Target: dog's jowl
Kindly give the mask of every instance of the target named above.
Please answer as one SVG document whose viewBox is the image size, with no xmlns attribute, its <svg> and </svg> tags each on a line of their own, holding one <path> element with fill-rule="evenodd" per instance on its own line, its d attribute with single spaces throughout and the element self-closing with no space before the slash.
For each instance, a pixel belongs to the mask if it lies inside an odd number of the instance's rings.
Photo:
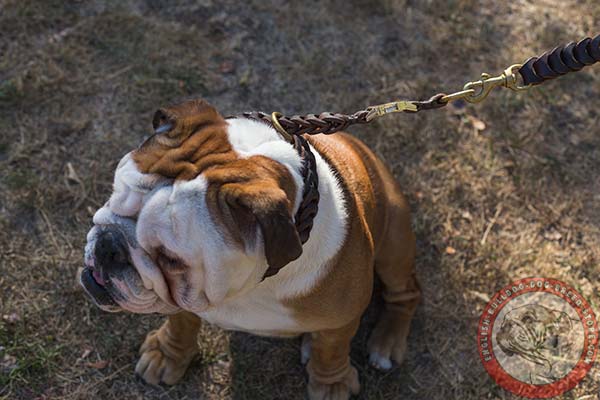
<svg viewBox="0 0 600 400">
<path fill-rule="evenodd" d="M 108 202 L 94 215 L 94 226 L 88 234 L 81 283 L 97 305 L 107 311 L 125 310 L 137 313 L 161 313 L 168 316 L 160 329 L 147 335 L 135 371 L 150 384 L 173 384 L 180 380 L 197 352 L 196 337 L 202 319 L 224 328 L 271 336 L 295 337 L 303 334 L 302 361 L 307 362 L 309 398 L 314 399 L 345 399 L 359 391 L 359 377 L 349 358 L 350 343 L 371 297 L 375 273 L 383 283 L 384 308 L 369 341 L 370 362 L 375 368 L 390 369 L 393 361 L 400 363 L 406 353 L 408 329 L 420 295 L 413 269 L 415 246 L 407 204 L 389 170 L 362 142 L 344 133 L 306 137 L 318 179 L 318 206 L 308 240 L 300 240 L 296 214 L 306 195 L 305 157 L 268 124 L 242 118 L 225 119 L 212 107 L 200 99 L 159 110 L 154 119 L 155 134 L 121 160 L 115 173 L 114 190 Z"/>
</svg>

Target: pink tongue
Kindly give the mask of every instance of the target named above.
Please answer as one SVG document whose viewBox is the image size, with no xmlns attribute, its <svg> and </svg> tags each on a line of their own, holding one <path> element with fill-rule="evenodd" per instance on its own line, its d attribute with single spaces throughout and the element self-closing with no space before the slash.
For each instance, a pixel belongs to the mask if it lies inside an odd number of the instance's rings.
<svg viewBox="0 0 600 400">
<path fill-rule="evenodd" d="M 96 270 L 92 270 L 92 272 L 94 279 L 99 285 L 104 286 L 105 284 L 105 282 L 102 277 L 100 273 Z"/>
</svg>

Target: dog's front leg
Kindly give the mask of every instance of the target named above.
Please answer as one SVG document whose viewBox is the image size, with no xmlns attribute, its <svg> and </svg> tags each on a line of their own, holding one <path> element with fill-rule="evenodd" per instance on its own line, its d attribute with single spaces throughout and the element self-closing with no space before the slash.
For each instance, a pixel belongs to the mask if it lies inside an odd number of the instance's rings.
<svg viewBox="0 0 600 400">
<path fill-rule="evenodd" d="M 169 317 L 158 330 L 153 331 L 148 334 L 140 349 L 140 358 L 135 369 L 136 373 L 148 383 L 156 385 L 163 383 L 170 385 L 174 384 L 181 379 L 190 363 L 198 352 L 197 335 L 202 322 L 199 317 L 186 311 L 182 311 Z"/>
<path fill-rule="evenodd" d="M 311 349 L 310 360 L 307 367 L 309 377 L 308 392 L 310 400 L 347 400 L 351 394 L 357 394 L 360 389 L 357 370 L 350 364 L 350 343 L 359 326 L 360 317 L 340 328 L 316 332 L 311 334 Z"/>
</svg>

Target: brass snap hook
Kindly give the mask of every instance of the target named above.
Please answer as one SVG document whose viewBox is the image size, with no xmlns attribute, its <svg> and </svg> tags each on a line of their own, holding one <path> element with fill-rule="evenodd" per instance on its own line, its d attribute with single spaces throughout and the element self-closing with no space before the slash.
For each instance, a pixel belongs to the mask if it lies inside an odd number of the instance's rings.
<svg viewBox="0 0 600 400">
<path fill-rule="evenodd" d="M 504 70 L 504 74 L 507 78 L 506 83 L 506 87 L 512 90 L 517 91 L 521 91 L 529 89 L 532 85 L 531 84 L 525 85 L 519 85 L 517 81 L 518 81 L 515 71 L 517 71 L 524 65 L 520 64 L 513 64 Z"/>
<path fill-rule="evenodd" d="M 478 103 L 484 100 L 489 94 L 492 90 L 499 86 L 506 86 L 507 79 L 504 73 L 498 76 L 494 77 L 486 73 L 482 73 L 481 80 L 473 82 L 469 82 L 465 85 L 463 89 L 467 90 L 479 88 L 479 91 L 465 97 L 465 101 L 472 103 Z"/>
<path fill-rule="evenodd" d="M 462 99 L 470 103 L 478 103 L 484 100 L 489 94 L 493 90 L 497 87 L 502 86 L 515 91 L 520 91 L 528 89 L 532 86 L 530 85 L 525 85 L 525 86 L 518 84 L 518 79 L 516 73 L 522 66 L 522 64 L 513 64 L 504 70 L 503 74 L 493 77 L 487 73 L 483 73 L 480 80 L 466 83 L 461 91 L 444 96 L 440 101 L 447 102 Z"/>
</svg>

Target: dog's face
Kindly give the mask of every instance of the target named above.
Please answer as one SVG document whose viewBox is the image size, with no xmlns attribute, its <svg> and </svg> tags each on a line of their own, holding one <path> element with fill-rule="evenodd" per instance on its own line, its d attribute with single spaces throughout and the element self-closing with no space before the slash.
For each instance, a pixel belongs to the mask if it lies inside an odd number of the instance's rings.
<svg viewBox="0 0 600 400">
<path fill-rule="evenodd" d="M 98 306 L 107 311 L 126 310 L 139 313 L 173 313 L 182 309 L 198 313 L 227 299 L 241 294 L 259 284 L 267 268 L 280 268 L 301 255 L 302 247 L 291 216 L 298 189 L 295 178 L 287 167 L 265 156 L 248 154 L 242 156 L 232 147 L 228 133 L 228 122 L 204 101 L 190 101 L 157 112 L 153 122 L 155 134 L 138 148 L 123 157 L 115 173 L 113 192 L 108 202 L 95 213 L 93 227 L 88 233 L 85 251 L 85 265 L 79 281 Z"/>
</svg>

